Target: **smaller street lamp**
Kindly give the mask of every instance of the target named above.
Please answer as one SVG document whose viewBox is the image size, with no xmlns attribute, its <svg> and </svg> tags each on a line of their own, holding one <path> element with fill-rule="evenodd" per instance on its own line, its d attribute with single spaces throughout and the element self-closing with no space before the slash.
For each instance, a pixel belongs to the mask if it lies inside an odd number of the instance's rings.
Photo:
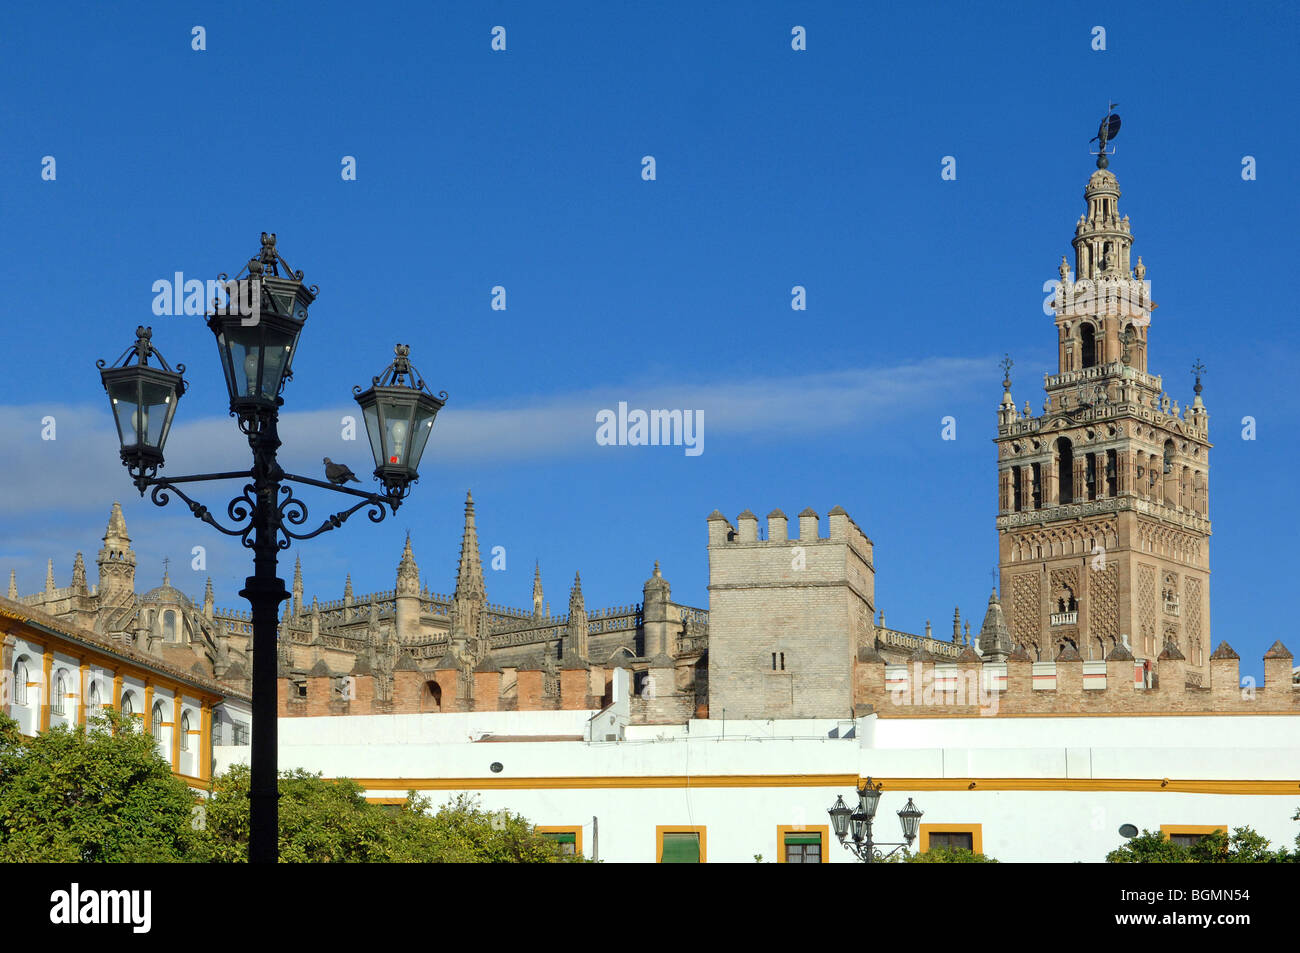
<svg viewBox="0 0 1300 953">
<path fill-rule="evenodd" d="M 137 326 L 136 342 L 109 368 L 102 359 L 97 361 L 103 385 L 109 396 L 119 435 L 121 460 L 136 479 L 153 476 L 163 464 L 163 450 L 180 396 L 184 394 L 186 386 L 182 377 L 186 366 L 180 363 L 174 372 L 151 342 L 152 328 Z M 158 367 L 148 365 L 149 357 L 156 358 Z"/>
<path fill-rule="evenodd" d="M 906 842 L 878 842 L 872 838 L 872 827 L 881 795 L 883 784 L 874 782 L 869 776 L 858 790 L 859 801 L 856 810 L 851 810 L 840 796 L 828 812 L 836 835 L 841 844 L 865 863 L 877 862 L 894 855 L 898 850 L 910 848 L 918 833 L 919 821 L 923 814 L 909 797 L 906 806 L 897 812 Z M 880 846 L 890 846 L 895 848 L 887 853 L 881 853 Z"/>
<path fill-rule="evenodd" d="M 410 346 L 399 344 L 395 346 L 395 359 L 382 373 L 372 379 L 372 386 L 363 392 L 359 386 L 354 387 L 354 397 L 362 409 L 375 463 L 374 477 L 382 483 L 389 496 L 400 499 L 406 496 L 412 483 L 418 481 L 418 465 L 438 411 L 444 406 L 448 395 L 445 391 L 436 396 L 429 391 L 419 373 L 409 361 Z"/>
</svg>

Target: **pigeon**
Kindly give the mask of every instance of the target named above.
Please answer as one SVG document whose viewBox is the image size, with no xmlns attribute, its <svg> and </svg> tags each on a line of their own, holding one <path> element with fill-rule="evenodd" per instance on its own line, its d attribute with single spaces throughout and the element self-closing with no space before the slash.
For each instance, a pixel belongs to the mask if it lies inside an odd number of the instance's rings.
<svg viewBox="0 0 1300 953">
<path fill-rule="evenodd" d="M 330 482 L 340 486 L 350 480 L 354 482 L 360 482 L 348 467 L 344 465 L 333 463 L 328 456 L 324 458 L 325 470 L 325 475 Z"/>
</svg>

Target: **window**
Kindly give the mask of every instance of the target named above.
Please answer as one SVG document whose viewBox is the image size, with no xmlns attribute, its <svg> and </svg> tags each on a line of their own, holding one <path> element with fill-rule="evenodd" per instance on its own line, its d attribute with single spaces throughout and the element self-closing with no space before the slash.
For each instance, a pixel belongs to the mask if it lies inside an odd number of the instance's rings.
<svg viewBox="0 0 1300 953">
<path fill-rule="evenodd" d="M 163 723 L 163 707 L 161 702 L 156 702 L 153 707 L 151 718 L 151 734 L 155 740 L 161 740 Z"/>
<path fill-rule="evenodd" d="M 231 724 L 232 728 L 232 744 L 237 746 L 249 744 L 248 735 L 248 725 L 234 720 Z"/>
<path fill-rule="evenodd" d="M 658 863 L 702 863 L 706 861 L 706 828 L 702 826 L 695 827 L 687 826 L 674 827 L 668 826 L 657 826 L 656 831 L 657 844 L 656 859 Z"/>
<path fill-rule="evenodd" d="M 54 690 L 50 702 L 51 714 L 61 716 L 65 714 L 65 699 L 67 692 L 67 675 L 66 670 L 61 669 L 56 673 Z"/>
<path fill-rule="evenodd" d="M 183 751 L 188 751 L 190 747 L 189 737 L 190 733 L 190 717 L 188 712 L 183 712 L 180 724 L 180 749 Z"/>
<path fill-rule="evenodd" d="M 1220 831 L 1227 833 L 1227 825 L 1160 825 L 1160 832 L 1170 842 L 1186 848 L 1194 847 L 1208 834 Z"/>
<path fill-rule="evenodd" d="M 134 715 L 134 701 L 133 694 L 129 691 L 123 693 L 121 700 L 120 707 L 122 714 L 129 716 Z"/>
<path fill-rule="evenodd" d="M 969 850 L 975 853 L 982 853 L 982 824 L 921 824 L 919 830 L 917 850 L 921 852 L 939 848 L 956 848 Z"/>
<path fill-rule="evenodd" d="M 19 658 L 14 664 L 13 671 L 14 691 L 14 704 L 24 706 L 28 704 L 27 685 L 29 675 L 26 656 Z"/>
<path fill-rule="evenodd" d="M 558 844 L 561 854 L 566 857 L 582 856 L 582 828 L 570 826 L 543 826 L 539 825 L 536 829 L 542 836 Z"/>
<path fill-rule="evenodd" d="M 169 610 L 163 613 L 163 632 L 165 640 L 170 642 L 176 640 L 176 623 L 174 611 Z"/>
<path fill-rule="evenodd" d="M 97 714 L 101 706 L 99 686 L 97 682 L 91 682 L 88 692 L 87 711 L 88 716 L 92 714 Z"/>
<path fill-rule="evenodd" d="M 1087 368 L 1094 366 L 1097 362 L 1095 329 L 1090 323 L 1084 322 L 1079 328 L 1081 343 L 1081 368 Z"/>
<path fill-rule="evenodd" d="M 785 652 L 772 652 L 772 671 L 785 671 Z"/>
<path fill-rule="evenodd" d="M 778 826 L 778 863 L 795 863 L 812 864 L 828 862 L 826 856 L 829 840 L 829 826 Z"/>
<path fill-rule="evenodd" d="M 211 744 L 213 748 L 223 745 L 223 738 L 222 723 L 219 711 L 214 711 L 212 715 L 211 728 Z"/>
</svg>

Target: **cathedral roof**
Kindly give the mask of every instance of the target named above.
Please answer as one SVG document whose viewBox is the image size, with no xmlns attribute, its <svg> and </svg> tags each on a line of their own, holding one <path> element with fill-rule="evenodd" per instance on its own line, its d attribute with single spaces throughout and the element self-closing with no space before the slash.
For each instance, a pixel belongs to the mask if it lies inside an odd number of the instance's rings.
<svg viewBox="0 0 1300 953">
<path fill-rule="evenodd" d="M 149 590 L 140 599 L 141 603 L 167 604 L 178 605 L 188 608 L 192 607 L 192 601 L 181 592 L 170 584 L 169 573 L 165 572 L 162 585 Z"/>
</svg>

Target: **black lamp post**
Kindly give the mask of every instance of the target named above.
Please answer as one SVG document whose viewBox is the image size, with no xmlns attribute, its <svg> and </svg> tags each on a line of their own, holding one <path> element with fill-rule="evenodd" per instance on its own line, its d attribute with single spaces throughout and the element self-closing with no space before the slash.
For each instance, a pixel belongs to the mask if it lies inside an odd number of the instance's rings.
<svg viewBox="0 0 1300 953">
<path fill-rule="evenodd" d="M 388 510 L 395 512 L 418 477 L 418 465 L 437 411 L 444 406 L 447 394 L 432 395 L 409 363 L 407 345 L 397 345 L 397 359 L 357 398 L 363 409 L 382 493 L 372 493 L 284 472 L 277 463 L 280 392 L 291 375 L 298 339 L 318 289 L 303 285 L 303 273 L 293 271 L 276 250 L 274 234 L 263 233 L 261 252 L 233 282 L 232 303 L 246 297 L 249 308 L 214 303 L 208 323 L 216 338 L 233 416 L 247 438 L 254 459 L 250 470 L 165 478 L 155 476 L 164 463 L 163 449 L 179 398 L 185 391 L 183 364 L 173 371 L 152 344 L 150 328 L 137 327 L 137 340 L 111 368 L 97 362 L 113 410 L 121 445 L 121 457 L 142 497 L 151 488 L 151 500 L 162 507 L 175 492 L 195 516 L 225 534 L 238 537 L 254 554 L 254 571 L 241 592 L 252 608 L 253 641 L 250 862 L 276 862 L 278 852 L 277 721 L 276 690 L 279 604 L 290 596 L 277 572 L 278 550 L 338 527 L 363 506 L 371 522 L 382 522 Z M 309 519 L 306 504 L 293 495 L 291 481 L 360 498 L 352 507 L 331 515 L 310 533 L 294 531 Z M 176 485 L 230 479 L 249 480 L 225 509 L 233 526 L 220 524 L 206 507 L 192 499 Z"/>
<path fill-rule="evenodd" d="M 863 785 L 857 791 L 859 800 L 856 810 L 849 809 L 841 795 L 828 811 L 834 831 L 841 845 L 855 854 L 859 860 L 867 863 L 878 862 L 897 853 L 900 849 L 909 848 L 917 835 L 920 817 L 924 815 L 910 797 L 904 808 L 897 812 L 903 831 L 905 842 L 878 842 L 873 839 L 872 828 L 883 786 L 868 777 Z M 881 853 L 880 846 L 889 846 L 895 848 L 887 853 Z M 851 836 L 851 842 L 845 839 Z"/>
</svg>

